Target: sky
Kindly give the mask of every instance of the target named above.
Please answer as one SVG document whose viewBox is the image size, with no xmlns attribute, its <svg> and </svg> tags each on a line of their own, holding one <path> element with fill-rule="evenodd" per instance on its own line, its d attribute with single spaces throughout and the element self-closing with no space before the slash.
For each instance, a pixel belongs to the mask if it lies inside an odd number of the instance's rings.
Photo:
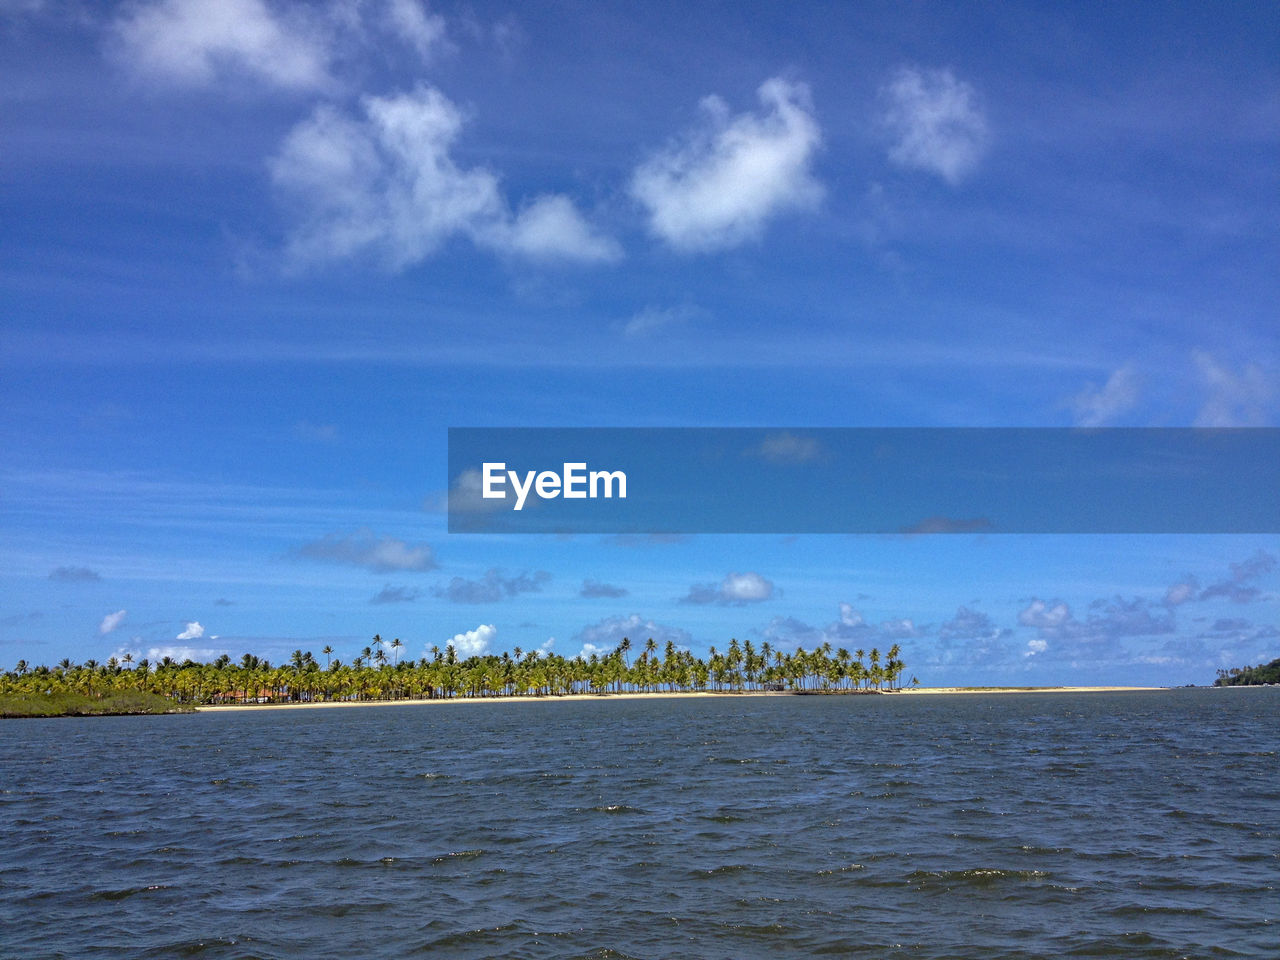
<svg viewBox="0 0 1280 960">
<path fill-rule="evenodd" d="M 119 656 L 286 659 L 295 648 L 352 658 L 375 635 L 401 638 L 412 656 L 451 642 L 462 653 L 536 648 L 570 656 L 652 636 L 704 654 L 734 637 L 783 649 L 901 647 L 908 673 L 926 684 L 1211 683 L 1217 669 L 1280 657 L 1280 537 L 1258 534 L 612 535 L 448 534 L 445 513 L 449 427 L 1214 427 L 1279 426 L 1280 20 L 1273 4 L 591 3 L 431 3 L 408 0 L 142 0 L 125 4 L 0 0 L 0 666 Z"/>
</svg>

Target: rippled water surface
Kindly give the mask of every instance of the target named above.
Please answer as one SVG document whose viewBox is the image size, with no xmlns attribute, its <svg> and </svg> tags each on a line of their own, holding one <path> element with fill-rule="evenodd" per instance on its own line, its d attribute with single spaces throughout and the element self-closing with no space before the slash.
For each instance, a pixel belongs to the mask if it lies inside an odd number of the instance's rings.
<svg viewBox="0 0 1280 960">
<path fill-rule="evenodd" d="M 357 709 L 241 712 L 165 717 L 6 721 L 0 726 L 0 957 L 490 957 L 552 958 L 845 956 L 885 958 L 1280 958 L 1280 688 L 1127 693 L 896 697 L 784 697 L 382 706 Z"/>
</svg>

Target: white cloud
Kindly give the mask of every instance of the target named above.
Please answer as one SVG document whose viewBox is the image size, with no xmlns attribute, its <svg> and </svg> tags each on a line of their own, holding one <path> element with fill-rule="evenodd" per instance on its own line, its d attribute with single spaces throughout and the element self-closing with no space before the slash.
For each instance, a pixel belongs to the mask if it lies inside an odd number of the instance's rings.
<svg viewBox="0 0 1280 960">
<path fill-rule="evenodd" d="M 445 645 L 453 647 L 457 656 L 462 659 L 485 654 L 489 652 L 491 644 L 497 634 L 497 626 L 481 624 L 474 629 L 454 635 Z"/>
<path fill-rule="evenodd" d="M 389 25 L 398 36 L 417 51 L 424 59 L 432 55 L 445 38 L 445 24 L 443 18 L 429 13 L 424 5 L 416 0 L 388 0 L 386 11 L 386 18 Z"/>
<path fill-rule="evenodd" d="M 721 588 L 722 595 L 731 602 L 758 602 L 768 599 L 773 593 L 773 584 L 757 573 L 749 572 L 740 574 L 735 572 L 728 575 L 723 582 Z"/>
<path fill-rule="evenodd" d="M 1018 615 L 1018 621 L 1021 625 L 1035 628 L 1044 631 L 1056 630 L 1074 621 L 1069 606 L 1060 600 L 1047 602 L 1035 597 Z"/>
<path fill-rule="evenodd" d="M 515 501 L 515 494 L 510 484 L 503 484 L 502 489 L 503 496 L 499 498 L 483 498 L 483 477 L 480 469 L 470 468 L 459 473 L 444 496 L 437 496 L 430 499 L 427 505 L 429 509 L 443 509 L 452 514 L 490 513 L 502 510 L 511 510 Z"/>
<path fill-rule="evenodd" d="M 774 588 L 772 582 L 755 572 L 738 573 L 730 572 L 719 585 L 711 584 L 696 584 L 691 587 L 688 594 L 679 602 L 701 605 L 714 604 L 725 606 L 739 606 L 767 600 L 772 597 Z"/>
<path fill-rule="evenodd" d="M 115 630 L 124 620 L 127 612 L 124 608 L 113 613 L 110 613 L 104 616 L 99 627 L 99 631 L 101 635 L 105 635 Z"/>
<path fill-rule="evenodd" d="M 633 613 L 629 617 L 618 616 L 602 620 L 595 624 L 583 628 L 574 638 L 583 644 L 584 652 L 589 648 L 602 653 L 608 653 L 616 649 L 624 637 L 630 638 L 634 646 L 640 646 L 651 636 L 661 649 L 669 640 L 682 649 L 691 645 L 691 636 L 686 630 L 657 623 Z"/>
<path fill-rule="evenodd" d="M 767 221 L 783 211 L 813 209 L 822 199 L 823 189 L 810 173 L 810 162 L 822 139 L 806 86 L 773 77 L 757 90 L 764 113 L 731 116 L 724 101 L 712 95 L 701 102 L 708 123 L 685 140 L 651 157 L 636 170 L 631 185 L 632 195 L 647 209 L 650 231 L 680 252 L 693 253 L 728 248 L 759 237 Z"/>
<path fill-rule="evenodd" d="M 1138 400 L 1140 379 L 1131 365 L 1125 365 L 1114 371 L 1101 387 L 1090 381 L 1081 392 L 1068 400 L 1068 405 L 1074 413 L 1076 425 L 1086 427 L 1098 427 L 1114 421 L 1117 417 L 1132 408 Z"/>
<path fill-rule="evenodd" d="M 1044 653 L 1048 648 L 1048 642 L 1042 639 L 1033 639 L 1028 641 L 1025 656 L 1034 656 L 1035 654 Z"/>
<path fill-rule="evenodd" d="M 449 154 L 465 121 L 459 109 L 437 89 L 422 84 L 409 93 L 362 99 L 362 116 L 352 116 L 325 104 L 292 130 L 269 165 L 274 182 L 298 210 L 299 222 L 288 245 L 291 256 L 300 263 L 323 262 L 369 255 L 398 270 L 423 260 L 456 236 L 497 252 L 541 260 L 603 261 L 621 256 L 616 243 L 593 232 L 567 198 L 557 195 L 539 196 L 514 218 L 499 190 L 498 176 L 483 167 L 460 168 Z"/>
<path fill-rule="evenodd" d="M 188 640 L 199 639 L 204 635 L 205 629 L 199 622 L 193 621 L 186 623 L 186 629 L 174 638 L 180 640 Z"/>
<path fill-rule="evenodd" d="M 621 258 L 622 250 L 616 241 L 596 233 L 584 219 L 570 200 L 562 195 L 546 195 L 536 199 L 520 211 L 513 221 L 494 227 L 486 239 L 496 249 L 537 260 L 560 260 L 590 262 L 612 262 Z"/>
<path fill-rule="evenodd" d="M 883 120 L 894 139 L 889 152 L 889 160 L 901 166 L 937 174 L 949 183 L 956 184 L 974 169 L 985 150 L 988 137 L 986 120 L 979 106 L 973 86 L 957 79 L 949 70 L 925 70 L 903 67 L 881 92 L 885 105 Z"/>
<path fill-rule="evenodd" d="M 114 25 L 120 58 L 136 72 L 163 80 L 193 86 L 209 85 L 225 75 L 252 77 L 256 81 L 291 90 L 312 90 L 328 85 L 328 53 L 316 24 L 305 21 L 301 12 L 278 13 L 261 0 L 160 0 L 131 6 Z"/>
<path fill-rule="evenodd" d="M 842 626 L 847 627 L 861 627 L 865 625 L 865 620 L 861 613 L 846 602 L 839 603 L 840 617 L 839 621 Z"/>
<path fill-rule="evenodd" d="M 1242 427 L 1267 425 L 1268 411 L 1274 391 L 1270 381 L 1260 366 L 1254 363 L 1246 364 L 1236 372 L 1219 362 L 1208 352 L 1199 349 L 1192 354 L 1208 395 L 1193 425 L 1199 427 Z"/>
</svg>

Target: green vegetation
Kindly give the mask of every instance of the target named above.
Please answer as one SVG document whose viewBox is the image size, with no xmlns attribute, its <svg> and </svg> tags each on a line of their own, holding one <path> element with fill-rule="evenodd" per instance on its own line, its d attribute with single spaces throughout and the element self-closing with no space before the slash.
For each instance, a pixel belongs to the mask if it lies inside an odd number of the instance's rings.
<svg viewBox="0 0 1280 960">
<path fill-rule="evenodd" d="M 1260 664 L 1254 667 L 1240 667 L 1227 670 L 1219 670 L 1214 686 L 1239 686 L 1273 684 L 1280 684 L 1280 657 L 1267 664 Z"/>
<path fill-rule="evenodd" d="M 0 718 L 11 718 L 90 716 L 144 715 L 193 712 L 191 707 L 177 704 L 172 700 L 158 694 L 133 690 L 113 692 L 96 697 L 67 691 L 47 692 L 17 692 L 6 683 L 0 696 Z"/>
<path fill-rule="evenodd" d="M 376 637 L 348 665 L 334 657 L 331 646 L 321 650 L 327 664 L 322 667 L 311 653 L 295 650 L 288 664 L 277 666 L 248 653 L 235 663 L 226 655 L 211 663 L 142 660 L 134 664 L 132 656 L 76 665 L 65 659 L 55 667 L 30 667 L 24 660 L 0 678 L 0 698 L 76 695 L 99 703 L 118 693 L 152 693 L 180 705 L 567 695 L 578 693 L 790 690 L 800 692 L 867 692 L 897 687 L 904 667 L 895 644 L 882 659 L 879 649 L 851 652 L 824 644 L 814 651 L 784 652 L 731 640 L 724 653 L 712 648 L 706 661 L 668 642 L 661 654 L 651 637 L 633 661 L 631 641 L 625 637 L 614 651 L 570 659 L 537 651 L 476 655 L 460 661 L 453 646 L 435 647 L 419 661 L 400 661 L 401 641 Z"/>
</svg>

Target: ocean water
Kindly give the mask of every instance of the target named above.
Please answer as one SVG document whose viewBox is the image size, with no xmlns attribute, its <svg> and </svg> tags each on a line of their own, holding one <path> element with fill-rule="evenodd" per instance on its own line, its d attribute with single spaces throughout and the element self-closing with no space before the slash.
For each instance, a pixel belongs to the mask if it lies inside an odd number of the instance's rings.
<svg viewBox="0 0 1280 960">
<path fill-rule="evenodd" d="M 1280 958 L 1280 688 L 1003 696 L 722 698 L 404 706 L 161 717 L 6 721 L 0 727 L 0 958 L 630 957 L 1119 958 Z"/>
</svg>

